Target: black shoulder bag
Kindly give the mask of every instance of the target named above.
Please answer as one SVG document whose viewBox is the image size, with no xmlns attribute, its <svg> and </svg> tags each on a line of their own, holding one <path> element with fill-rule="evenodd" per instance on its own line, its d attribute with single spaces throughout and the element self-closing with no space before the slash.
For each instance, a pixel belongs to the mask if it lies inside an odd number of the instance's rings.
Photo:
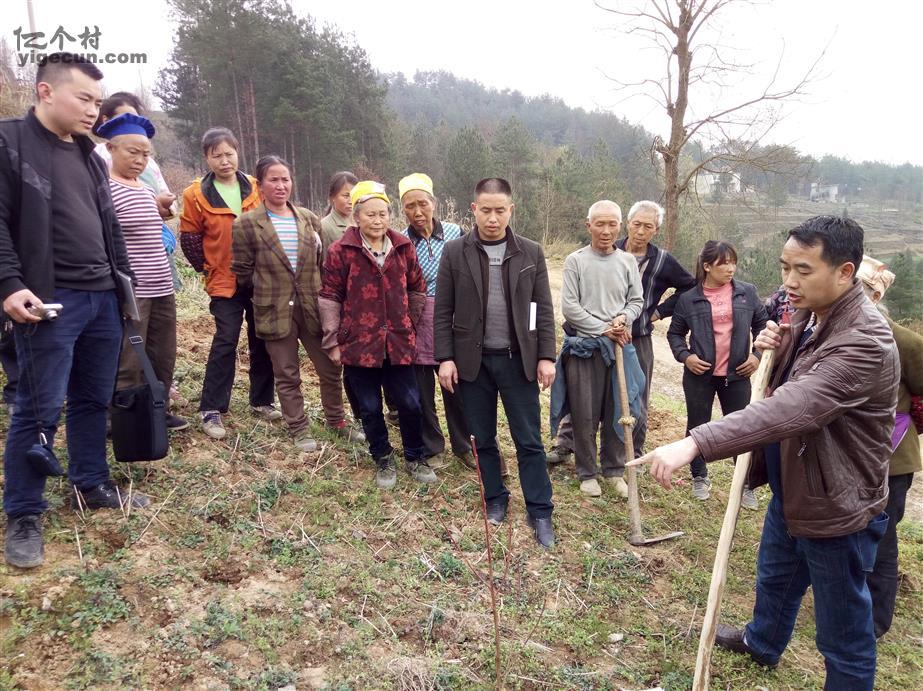
<svg viewBox="0 0 923 691">
<path fill-rule="evenodd" d="M 145 382 L 139 385 L 115 391 L 111 412 L 111 433 L 113 452 L 116 460 L 123 462 L 152 461 L 164 458 L 168 452 L 169 443 L 166 423 L 167 401 L 167 390 L 164 384 L 158 380 L 144 348 L 144 342 L 131 319 L 125 319 L 125 327 L 129 340 L 142 366 Z"/>
</svg>

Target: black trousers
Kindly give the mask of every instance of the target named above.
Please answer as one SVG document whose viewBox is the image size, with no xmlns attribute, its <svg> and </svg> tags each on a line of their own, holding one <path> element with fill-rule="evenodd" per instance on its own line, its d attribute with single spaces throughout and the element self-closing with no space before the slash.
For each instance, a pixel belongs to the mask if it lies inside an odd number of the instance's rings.
<svg viewBox="0 0 923 691">
<path fill-rule="evenodd" d="M 534 518 L 550 517 L 553 509 L 552 492 L 541 435 L 541 415 L 538 382 L 526 380 L 519 353 L 511 355 L 484 355 L 478 375 L 473 382 L 460 380 L 458 385 L 469 428 L 476 440 L 487 504 L 508 504 L 509 492 L 502 479 L 500 457 L 496 436 L 497 430 L 498 397 L 502 401 L 511 436 L 516 448 L 520 481 L 528 514 Z"/>
<path fill-rule="evenodd" d="M 749 404 L 751 389 L 749 378 L 729 382 L 725 376 L 695 375 L 685 368 L 682 379 L 687 411 L 687 436 L 691 429 L 710 421 L 715 396 L 717 393 L 723 416 L 744 408 Z M 691 472 L 693 477 L 707 477 L 707 469 L 705 461 L 700 455 L 691 462 Z"/>
<path fill-rule="evenodd" d="M 885 511 L 890 519 L 884 535 L 879 543 L 874 569 L 867 577 L 867 583 L 872 597 L 873 617 L 876 638 L 881 637 L 890 629 L 892 623 L 898 586 L 898 542 L 896 529 L 905 512 L 906 497 L 913 480 L 913 473 L 889 476 L 889 496 Z M 915 433 L 912 424 L 908 434 Z"/>
<path fill-rule="evenodd" d="M 416 379 L 411 365 L 392 365 L 386 359 L 381 366 L 372 368 L 346 365 L 344 369 L 344 378 L 357 403 L 363 428 L 372 458 L 377 461 L 391 454 L 394 450 L 390 443 L 382 406 L 382 392 L 386 392 L 396 404 L 399 415 L 399 425 L 405 459 L 411 463 L 424 459 L 421 411 Z"/>
<path fill-rule="evenodd" d="M 215 332 L 208 358 L 199 411 L 216 410 L 223 413 L 228 411 L 236 369 L 237 349 L 242 323 L 246 318 L 249 355 L 249 376 L 250 384 L 249 399 L 252 406 L 272 405 L 274 397 L 274 380 L 271 360 L 262 339 L 256 337 L 251 290 L 239 287 L 231 298 L 213 297 L 210 303 L 210 310 L 215 320 Z"/>
<path fill-rule="evenodd" d="M 424 453 L 427 458 L 442 453 L 445 449 L 445 440 L 440 425 L 436 409 L 436 373 L 439 366 L 429 365 L 413 365 L 419 392 L 423 418 L 423 432 Z M 448 391 L 440 386 L 442 395 L 444 414 L 449 433 L 451 447 L 454 454 L 459 456 L 472 451 L 462 404 L 459 396 Z M 393 407 L 389 401 L 389 408 Z"/>
</svg>

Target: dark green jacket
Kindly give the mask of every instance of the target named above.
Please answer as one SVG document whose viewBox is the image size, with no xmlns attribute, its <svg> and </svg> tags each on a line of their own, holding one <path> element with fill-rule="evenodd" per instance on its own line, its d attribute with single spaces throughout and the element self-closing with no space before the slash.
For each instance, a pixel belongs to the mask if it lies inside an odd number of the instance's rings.
<svg viewBox="0 0 923 691">
<path fill-rule="evenodd" d="M 898 399 L 896 411 L 907 413 L 910 409 L 911 395 L 923 395 L 923 336 L 889 320 L 897 347 L 901 366 L 901 376 L 898 391 Z M 910 427 L 890 459 L 889 475 L 898 475 L 919 472 L 923 467 L 921 462 L 919 437 L 912 422 Z"/>
</svg>

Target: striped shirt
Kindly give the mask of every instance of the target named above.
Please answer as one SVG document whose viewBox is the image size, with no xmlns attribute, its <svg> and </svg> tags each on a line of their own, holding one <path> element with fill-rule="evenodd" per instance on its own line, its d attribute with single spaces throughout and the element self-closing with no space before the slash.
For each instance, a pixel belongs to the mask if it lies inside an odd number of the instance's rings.
<svg viewBox="0 0 923 691">
<path fill-rule="evenodd" d="M 299 244 L 296 216 L 283 217 L 267 210 L 268 215 L 273 224 L 284 252 L 288 258 L 293 271 L 297 268 Z"/>
<path fill-rule="evenodd" d="M 172 274 L 162 239 L 163 224 L 153 192 L 146 187 L 132 187 L 110 178 L 109 182 L 115 211 L 122 230 L 131 267 L 137 279 L 135 293 L 137 298 L 151 298 L 167 296 L 174 293 Z"/>
<path fill-rule="evenodd" d="M 411 227 L 407 227 L 402 233 L 409 238 L 415 247 L 417 258 L 424 276 L 427 288 L 427 297 L 435 297 L 438 270 L 445 244 L 450 241 L 461 237 L 463 233 L 460 227 L 453 223 L 434 220 L 434 230 L 429 238 L 424 238 Z"/>
</svg>

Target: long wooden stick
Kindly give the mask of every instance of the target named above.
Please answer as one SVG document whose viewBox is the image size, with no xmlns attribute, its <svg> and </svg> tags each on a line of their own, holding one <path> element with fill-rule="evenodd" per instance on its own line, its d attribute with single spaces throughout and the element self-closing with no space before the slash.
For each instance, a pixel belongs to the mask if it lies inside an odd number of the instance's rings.
<svg viewBox="0 0 923 691">
<path fill-rule="evenodd" d="M 725 514 L 718 542 L 705 614 L 702 625 L 693 684 L 693 691 L 707 691 L 709 687 L 709 670 L 712 649 L 714 645 L 717 623 L 726 582 L 727 568 L 743 492 L 750 464 L 752 453 L 748 452 L 737 458 Z M 762 400 L 774 362 L 775 350 L 767 350 L 762 353 L 760 364 L 752 379 L 751 403 Z"/>
<path fill-rule="evenodd" d="M 615 358 L 618 378 L 621 415 L 620 422 L 623 426 L 623 439 L 625 458 L 626 462 L 634 460 L 633 428 L 635 421 L 631 414 L 628 394 L 622 344 L 616 344 L 615 351 Z M 628 500 L 630 531 L 630 542 L 643 541 L 643 536 L 640 513 L 640 507 L 637 471 L 634 466 L 629 466 L 626 470 L 628 490 Z"/>
<path fill-rule="evenodd" d="M 487 559 L 488 563 L 489 588 L 494 626 L 495 660 L 495 680 L 498 691 L 502 690 L 501 661 L 500 628 L 496 587 L 493 568 L 492 547 L 492 537 L 487 514 L 484 481 L 475 437 L 471 434 L 470 441 L 478 475 L 481 501 L 481 509 L 485 532 Z"/>
</svg>

